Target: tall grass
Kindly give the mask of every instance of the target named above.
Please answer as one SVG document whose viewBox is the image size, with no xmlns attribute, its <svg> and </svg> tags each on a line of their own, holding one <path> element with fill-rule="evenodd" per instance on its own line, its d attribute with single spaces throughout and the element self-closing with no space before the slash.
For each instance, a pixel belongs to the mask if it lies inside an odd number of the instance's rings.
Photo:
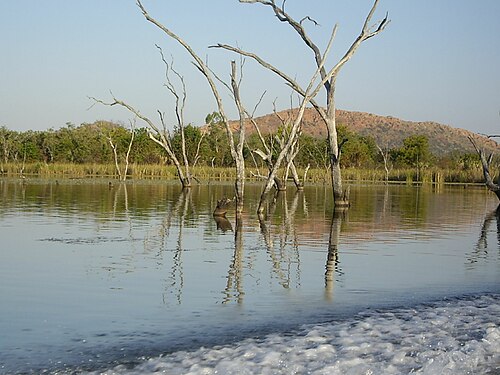
<svg viewBox="0 0 500 375">
<path fill-rule="evenodd" d="M 37 162 L 35 163 L 4 163 L 0 165 L 0 175 L 13 177 L 18 176 L 35 176 L 45 178 L 104 178 L 119 179 L 114 164 L 65 164 L 61 163 L 51 164 Z M 460 170 L 429 168 L 419 170 L 409 168 L 405 169 L 392 169 L 389 174 L 389 181 L 408 184 L 417 183 L 483 183 L 482 170 L 478 168 L 470 170 Z M 127 179 L 152 179 L 156 178 L 174 180 L 178 178 L 175 167 L 162 165 L 151 165 L 131 164 Z M 234 168 L 200 166 L 192 168 L 192 174 L 200 181 L 226 181 L 235 179 L 235 172 Z M 346 181 L 357 182 L 385 182 L 385 173 L 383 169 L 345 168 L 342 175 Z M 329 184 L 331 179 L 329 169 L 322 168 L 308 170 L 307 183 Z M 247 178 L 251 181 L 256 179 L 253 175 L 250 167 L 247 171 Z M 303 176 L 304 170 L 298 169 L 299 176 Z"/>
</svg>

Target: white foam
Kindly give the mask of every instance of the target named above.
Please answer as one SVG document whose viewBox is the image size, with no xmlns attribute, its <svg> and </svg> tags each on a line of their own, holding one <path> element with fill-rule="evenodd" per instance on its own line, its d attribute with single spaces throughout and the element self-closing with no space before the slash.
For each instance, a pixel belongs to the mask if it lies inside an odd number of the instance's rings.
<svg viewBox="0 0 500 375">
<path fill-rule="evenodd" d="M 247 339 L 231 345 L 200 349 L 193 351 L 180 351 L 159 357 L 147 359 L 131 369 L 121 365 L 100 373 L 107 374 L 150 374 L 154 373 L 177 374 L 314 374 L 318 375 L 327 374 L 471 374 L 497 372 L 500 366 L 500 296 L 483 296 L 477 298 L 438 303 L 411 309 L 397 309 L 381 311 L 369 311 L 339 322 L 304 327 L 302 331 L 292 334 L 271 334 L 261 339 Z"/>
</svg>

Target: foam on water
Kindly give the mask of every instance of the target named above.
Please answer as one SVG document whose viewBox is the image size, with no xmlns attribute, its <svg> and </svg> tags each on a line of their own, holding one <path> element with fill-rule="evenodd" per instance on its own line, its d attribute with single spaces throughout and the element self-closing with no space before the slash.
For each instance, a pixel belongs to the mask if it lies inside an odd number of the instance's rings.
<svg viewBox="0 0 500 375">
<path fill-rule="evenodd" d="M 192 351 L 180 351 L 154 358 L 144 359 L 133 367 L 121 365 L 104 371 L 94 372 L 89 374 L 150 374 L 155 373 L 178 374 L 379 374 L 491 374 L 500 372 L 500 295 L 488 295 L 479 297 L 452 300 L 403 309 L 369 310 L 340 321 L 316 325 L 309 325 L 294 333 L 271 334 L 261 338 L 245 339 L 230 345 L 202 348 Z"/>
</svg>

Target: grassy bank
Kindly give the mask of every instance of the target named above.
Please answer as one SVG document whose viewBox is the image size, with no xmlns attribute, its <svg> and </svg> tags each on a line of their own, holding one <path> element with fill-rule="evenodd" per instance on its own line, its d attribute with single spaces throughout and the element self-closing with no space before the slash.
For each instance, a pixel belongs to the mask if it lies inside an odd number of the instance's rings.
<svg viewBox="0 0 500 375">
<path fill-rule="evenodd" d="M 29 164 L 15 163 L 9 163 L 0 165 L 0 175 L 11 177 L 72 178 L 104 178 L 117 179 L 118 175 L 113 164 L 55 164 L 33 163 Z M 427 183 L 483 183 L 483 173 L 480 169 L 466 170 L 456 170 L 432 168 L 418 170 L 414 169 L 394 169 L 389 172 L 389 182 L 407 183 L 411 184 L 416 182 Z M 134 164 L 129 167 L 128 179 L 178 179 L 174 166 L 150 165 L 140 165 Z M 235 179 L 235 168 L 214 168 L 205 166 L 192 168 L 192 173 L 200 182 L 207 181 L 222 181 Z M 343 170 L 344 180 L 358 182 L 382 182 L 386 179 L 384 169 L 370 169 L 348 168 Z M 329 183 L 330 179 L 329 171 L 325 169 L 309 169 L 307 176 L 308 183 Z M 248 180 L 255 180 L 251 173 L 254 169 L 249 168 L 247 174 Z M 299 169 L 299 175 L 303 176 L 303 171 Z"/>
</svg>

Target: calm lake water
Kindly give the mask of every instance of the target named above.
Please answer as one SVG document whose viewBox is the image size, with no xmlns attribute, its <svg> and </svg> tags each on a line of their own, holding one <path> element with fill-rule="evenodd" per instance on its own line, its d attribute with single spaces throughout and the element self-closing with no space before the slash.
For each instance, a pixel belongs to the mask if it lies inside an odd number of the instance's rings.
<svg viewBox="0 0 500 375">
<path fill-rule="evenodd" d="M 500 214 L 497 197 L 480 187 L 351 186 L 352 207 L 345 213 L 333 212 L 330 188 L 312 185 L 299 194 L 292 187 L 269 201 L 268 218 L 260 223 L 255 214 L 261 186 L 247 185 L 244 217 L 238 223 L 230 210 L 226 220 L 215 220 L 211 214 L 218 198 L 233 195 L 231 184 L 213 184 L 182 192 L 176 183 L 146 182 L 108 185 L 107 181 L 25 181 L 0 179 L 0 373 L 76 373 L 139 374 L 162 372 L 169 374 L 315 374 L 498 373 L 500 367 Z"/>
</svg>

